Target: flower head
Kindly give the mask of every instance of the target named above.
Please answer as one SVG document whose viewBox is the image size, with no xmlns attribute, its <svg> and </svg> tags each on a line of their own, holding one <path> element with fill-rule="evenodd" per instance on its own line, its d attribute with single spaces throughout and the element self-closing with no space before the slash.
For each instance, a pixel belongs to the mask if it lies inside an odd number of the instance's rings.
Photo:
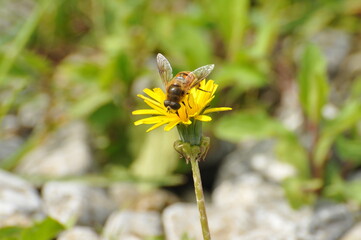
<svg viewBox="0 0 361 240">
<path fill-rule="evenodd" d="M 151 107 L 151 109 L 145 109 L 137 110 L 132 112 L 133 115 L 154 115 L 137 121 L 133 123 L 136 125 L 147 124 L 155 124 L 146 131 L 148 132 L 166 124 L 164 130 L 168 131 L 179 124 L 190 125 L 194 121 L 202 121 L 206 122 L 212 120 L 212 118 L 206 114 L 214 112 L 232 110 L 228 107 L 209 108 L 211 102 L 214 97 L 214 94 L 218 86 L 213 80 L 202 80 L 198 88 L 192 88 L 182 101 L 180 110 L 174 111 L 169 111 L 164 105 L 164 100 L 166 100 L 166 95 L 161 88 L 147 89 L 142 90 L 149 96 L 138 95 L 138 97 L 142 98 L 147 105 Z"/>
</svg>

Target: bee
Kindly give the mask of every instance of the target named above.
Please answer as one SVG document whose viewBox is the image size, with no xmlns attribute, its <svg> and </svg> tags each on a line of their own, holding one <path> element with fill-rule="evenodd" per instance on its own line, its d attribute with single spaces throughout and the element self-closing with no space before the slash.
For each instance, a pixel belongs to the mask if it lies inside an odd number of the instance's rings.
<svg viewBox="0 0 361 240">
<path fill-rule="evenodd" d="M 199 83 L 209 75 L 212 71 L 214 67 L 214 64 L 205 65 L 193 71 L 184 71 L 177 73 L 173 78 L 172 68 L 169 62 L 160 52 L 157 56 L 157 64 L 160 75 L 166 89 L 166 100 L 164 101 L 164 105 L 168 111 L 177 111 L 181 106 L 182 102 L 184 105 L 183 98 L 188 94 L 191 89 L 195 87 L 199 87 Z"/>
</svg>

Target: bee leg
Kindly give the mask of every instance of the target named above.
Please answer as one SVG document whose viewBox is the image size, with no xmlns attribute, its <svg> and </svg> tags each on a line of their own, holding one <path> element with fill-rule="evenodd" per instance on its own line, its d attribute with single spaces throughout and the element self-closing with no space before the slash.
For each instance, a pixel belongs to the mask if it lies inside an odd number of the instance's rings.
<svg viewBox="0 0 361 240">
<path fill-rule="evenodd" d="M 188 106 L 191 110 L 192 108 L 191 106 L 188 101 Z M 184 101 L 182 101 L 182 103 L 186 108 L 186 105 Z"/>
<path fill-rule="evenodd" d="M 182 101 L 182 103 L 186 108 L 186 105 L 184 101 Z M 192 108 L 188 102 L 188 107 L 192 109 Z"/>
<path fill-rule="evenodd" d="M 198 90 L 209 93 L 210 93 L 212 92 L 199 88 L 198 89 Z"/>
<path fill-rule="evenodd" d="M 180 117 L 177 109 L 176 113 L 178 117 Z"/>
</svg>

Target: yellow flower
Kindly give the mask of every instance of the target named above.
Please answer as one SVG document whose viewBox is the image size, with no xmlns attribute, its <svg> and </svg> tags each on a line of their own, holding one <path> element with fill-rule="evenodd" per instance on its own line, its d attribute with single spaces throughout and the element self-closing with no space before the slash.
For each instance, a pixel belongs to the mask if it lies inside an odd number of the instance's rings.
<svg viewBox="0 0 361 240">
<path fill-rule="evenodd" d="M 145 109 L 137 110 L 132 112 L 133 115 L 154 115 L 151 117 L 145 118 L 134 122 L 135 125 L 148 124 L 155 124 L 146 131 L 148 132 L 157 128 L 165 124 L 167 124 L 163 130 L 168 131 L 179 124 L 189 125 L 195 120 L 207 122 L 212 120 L 212 118 L 206 114 L 214 112 L 225 111 L 232 110 L 228 107 L 208 108 L 214 96 L 214 94 L 218 86 L 213 80 L 203 80 L 200 84 L 199 88 L 192 88 L 189 93 L 184 98 L 182 102 L 181 107 L 177 112 L 168 111 L 164 104 L 164 100 L 166 100 L 166 92 L 165 94 L 161 88 L 154 88 L 153 90 L 147 89 L 142 90 L 150 97 L 144 96 L 139 94 L 138 97 L 142 98 L 147 105 L 151 107 L 151 109 Z"/>
</svg>

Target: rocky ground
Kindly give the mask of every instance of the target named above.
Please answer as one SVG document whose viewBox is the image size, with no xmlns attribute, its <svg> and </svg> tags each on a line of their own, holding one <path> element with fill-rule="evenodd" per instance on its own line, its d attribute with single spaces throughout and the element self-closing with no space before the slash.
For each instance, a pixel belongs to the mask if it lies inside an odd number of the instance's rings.
<svg viewBox="0 0 361 240">
<path fill-rule="evenodd" d="M 180 197 L 166 190 L 156 189 L 145 191 L 131 183 L 119 182 L 106 187 L 99 187 L 77 181 L 49 181 L 39 187 L 20 177 L 19 174 L 35 174 L 50 173 L 55 176 L 78 175 L 88 172 L 93 164 L 91 154 L 85 138 L 86 127 L 78 122 L 64 127 L 45 144 L 32 151 L 16 170 L 17 174 L 0 170 L 0 226 L 27 226 L 49 215 L 69 228 L 60 234 L 57 239 L 62 240 L 84 239 L 89 240 L 106 239 L 139 240 L 157 236 L 164 236 L 168 240 L 179 240 L 186 235 L 191 239 L 202 239 L 196 203 L 180 201 Z M 239 239 L 248 240 L 359 240 L 361 235 L 361 224 L 356 222 L 357 214 L 347 205 L 328 203 L 320 203 L 315 208 L 307 207 L 297 210 L 290 208 L 284 196 L 280 183 L 282 179 L 294 173 L 292 168 L 277 161 L 272 152 L 273 141 L 264 141 L 238 147 L 226 157 L 220 168 L 213 192 L 206 200 L 212 239 L 227 240 Z M 72 156 L 78 156 L 80 161 L 72 162 Z"/>
</svg>

